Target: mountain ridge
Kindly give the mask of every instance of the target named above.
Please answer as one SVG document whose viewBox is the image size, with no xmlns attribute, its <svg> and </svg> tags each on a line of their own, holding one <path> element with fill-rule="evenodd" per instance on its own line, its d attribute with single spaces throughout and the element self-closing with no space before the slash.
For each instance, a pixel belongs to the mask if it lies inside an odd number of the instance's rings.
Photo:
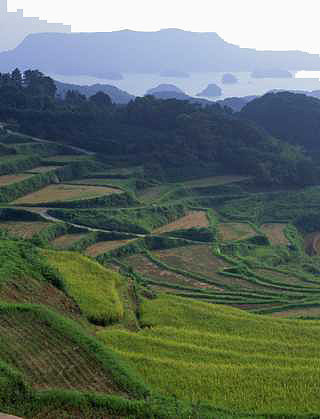
<svg viewBox="0 0 320 419">
<path fill-rule="evenodd" d="M 165 29 L 155 32 L 142 32 L 127 30 L 111 32 L 56 34 L 45 33 L 29 35 L 15 50 L 0 53 L 0 71 L 9 71 L 16 67 L 23 68 L 37 68 L 44 72 L 53 74 L 88 75 L 102 77 L 111 73 L 160 73 L 170 68 L 175 71 L 194 72 L 225 71 L 253 71 L 257 68 L 269 69 L 276 67 L 283 70 L 320 70 L 320 56 L 299 51 L 260 51 L 247 48 L 243 48 L 225 41 L 215 32 L 198 33 L 174 29 Z"/>
</svg>

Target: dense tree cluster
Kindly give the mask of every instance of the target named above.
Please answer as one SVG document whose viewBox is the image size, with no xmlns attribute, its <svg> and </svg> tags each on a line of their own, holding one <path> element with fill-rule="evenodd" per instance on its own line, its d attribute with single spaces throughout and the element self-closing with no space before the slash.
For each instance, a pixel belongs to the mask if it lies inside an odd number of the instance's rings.
<svg viewBox="0 0 320 419">
<path fill-rule="evenodd" d="M 17 70 L 10 74 L 0 75 L 0 120 L 16 120 L 22 132 L 90 149 L 108 158 L 147 165 L 151 173 L 164 176 L 169 169 L 175 169 L 180 173 L 201 169 L 205 172 L 208 167 L 215 168 L 215 173 L 235 173 L 253 176 L 261 183 L 302 185 L 316 182 L 318 178 L 318 170 L 313 163 L 299 148 L 272 137 L 256 125 L 239 117 L 230 110 L 217 104 L 203 106 L 175 99 L 159 100 L 151 96 L 135 99 L 125 106 L 117 106 L 111 103 L 109 96 L 100 92 L 88 98 L 75 91 L 68 91 L 64 98 L 57 97 L 53 80 L 37 71 L 27 71 L 22 74 Z"/>
<path fill-rule="evenodd" d="M 288 92 L 279 92 L 277 93 L 269 93 L 248 103 L 242 110 L 241 114 L 243 117 L 254 121 L 264 128 L 272 135 L 295 145 L 298 145 L 309 151 L 320 151 L 320 100 L 306 95 Z"/>
</svg>

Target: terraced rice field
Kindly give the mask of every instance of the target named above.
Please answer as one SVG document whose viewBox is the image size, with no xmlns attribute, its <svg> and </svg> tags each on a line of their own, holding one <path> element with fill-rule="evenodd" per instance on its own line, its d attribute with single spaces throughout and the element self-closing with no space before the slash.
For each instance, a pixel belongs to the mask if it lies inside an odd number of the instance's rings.
<svg viewBox="0 0 320 419">
<path fill-rule="evenodd" d="M 154 234 L 160 234 L 178 230 L 196 228 L 207 227 L 209 226 L 209 222 L 205 211 L 192 211 L 185 216 L 171 223 L 154 230 Z"/>
<path fill-rule="evenodd" d="M 220 290 L 219 288 L 204 282 L 197 281 L 197 280 L 186 275 L 182 275 L 166 269 L 160 267 L 145 256 L 140 254 L 137 254 L 123 259 L 123 262 L 130 266 L 137 272 L 147 279 L 162 283 L 167 283 L 171 284 L 180 285 L 190 288 L 207 289 L 216 290 Z"/>
<path fill-rule="evenodd" d="M 316 280 L 312 283 L 305 281 L 301 278 L 297 277 L 292 273 L 285 273 L 269 270 L 271 269 L 255 269 L 255 273 L 259 275 L 260 276 L 273 279 L 280 283 L 285 284 L 296 286 L 301 286 L 310 288 L 315 287 L 319 289 L 320 289 L 320 280 L 318 284 L 317 285 Z"/>
<path fill-rule="evenodd" d="M 22 372 L 28 383 L 37 389 L 55 388 L 60 389 L 73 389 L 111 393 L 118 391 L 108 374 L 102 367 L 95 357 L 94 353 L 79 346 L 78 342 L 74 341 L 71 337 L 64 334 L 64 330 L 52 325 L 38 315 L 31 312 L 16 311 L 3 312 L 2 309 L 0 316 L 0 332 L 1 338 L 0 342 L 1 358 L 10 365 Z"/>
<path fill-rule="evenodd" d="M 293 318 L 302 317 L 311 317 L 320 318 L 320 306 L 316 307 L 310 307 L 297 309 L 291 309 L 270 313 L 271 316 L 276 317 L 295 317 Z"/>
<path fill-rule="evenodd" d="M 99 331 L 101 340 L 123 357 L 141 374 L 149 385 L 164 395 L 175 395 L 179 399 L 198 401 L 207 400 L 218 408 L 251 413 L 263 417 L 287 415 L 293 417 L 319 411 L 320 403 L 318 393 L 320 365 L 318 347 L 320 336 L 320 329 L 317 322 L 278 319 L 249 314 L 241 310 L 182 299 L 176 296 L 162 295 L 155 300 L 144 300 L 141 309 L 141 323 L 147 327 L 138 333 L 123 330 Z"/>
<path fill-rule="evenodd" d="M 248 177 L 240 176 L 214 176 L 212 177 L 202 178 L 194 180 L 183 182 L 183 185 L 191 188 L 202 187 L 217 186 L 226 184 L 231 183 L 239 182 L 250 179 Z"/>
<path fill-rule="evenodd" d="M 222 240 L 223 241 L 244 240 L 254 236 L 257 234 L 253 228 L 248 224 L 244 223 L 221 223 L 218 228 L 220 236 Z"/>
<path fill-rule="evenodd" d="M 39 166 L 39 167 L 32 169 L 26 172 L 26 173 L 39 174 L 47 173 L 51 171 L 53 171 L 62 167 L 64 166 Z"/>
<path fill-rule="evenodd" d="M 39 304 L 50 307 L 53 310 L 65 316 L 70 317 L 79 321 L 81 313 L 79 308 L 72 298 L 68 297 L 65 293 L 46 281 L 41 281 L 31 278 L 25 279 L 16 278 L 2 284 L 0 288 L 0 297 L 1 301 L 15 304 L 19 303 L 34 304 Z"/>
<path fill-rule="evenodd" d="M 79 185 L 103 186 L 108 187 L 113 187 L 127 190 L 125 189 L 130 189 L 132 185 L 132 180 L 130 179 L 124 179 L 104 178 L 83 178 L 85 179 L 81 179 L 73 181 L 72 180 L 72 184 Z"/>
<path fill-rule="evenodd" d="M 30 239 L 36 234 L 49 227 L 51 224 L 47 222 L 43 222 L 39 221 L 31 222 L 10 221 L 6 222 L 0 222 L 0 229 L 4 230 L 14 236 L 25 239 Z"/>
<path fill-rule="evenodd" d="M 14 204 L 20 204 L 18 205 L 29 204 L 33 204 L 48 203 L 58 201 L 69 201 L 76 200 L 93 198 L 123 192 L 120 190 L 115 188 L 101 187 L 88 186 L 63 184 L 57 184 L 55 185 L 51 185 L 33 193 L 27 195 L 14 201 Z"/>
<path fill-rule="evenodd" d="M 153 252 L 154 256 L 161 261 L 168 265 L 178 269 L 190 271 L 204 275 L 210 278 L 214 276 L 221 269 L 228 267 L 228 264 L 224 261 L 213 255 L 212 250 L 210 245 L 193 245 L 178 248 Z"/>
<path fill-rule="evenodd" d="M 90 246 L 85 250 L 85 254 L 92 257 L 95 257 L 108 252 L 110 251 L 126 245 L 130 243 L 135 240 L 129 239 L 131 240 L 125 240 L 105 241 L 99 242 L 94 244 Z"/>
<path fill-rule="evenodd" d="M 50 242 L 51 246 L 52 246 L 57 249 L 67 249 L 73 244 L 80 240 L 86 236 L 86 233 L 81 233 L 79 234 L 68 234 L 58 237 L 52 241 Z"/>
<path fill-rule="evenodd" d="M 145 204 L 154 202 L 158 200 L 165 194 L 169 191 L 173 189 L 171 185 L 160 185 L 158 186 L 151 187 L 143 190 L 138 193 L 138 197 L 141 202 L 145 203 Z"/>
<path fill-rule="evenodd" d="M 123 315 L 123 305 L 118 293 L 117 287 L 121 282 L 121 277 L 116 273 L 111 271 L 89 258 L 77 253 L 46 250 L 42 252 L 48 258 L 48 262 L 63 276 L 67 294 L 72 297 L 79 306 L 83 314 L 93 323 L 105 326 L 115 321 L 119 321 Z"/>
<path fill-rule="evenodd" d="M 80 155 L 75 155 L 69 154 L 71 155 L 56 155 L 45 158 L 44 161 L 57 162 L 65 163 L 77 161 L 88 160 L 89 156 L 88 155 L 78 154 Z"/>
<path fill-rule="evenodd" d="M 29 174 L 24 174 L 10 175 L 6 175 L 0 176 L 0 186 L 5 186 L 16 183 L 20 182 L 29 178 L 33 175 L 31 173 Z"/>
<path fill-rule="evenodd" d="M 265 224 L 260 227 L 261 231 L 266 235 L 272 245 L 285 245 L 285 246 L 289 245 L 289 241 L 285 235 L 284 233 L 284 229 L 285 229 L 287 225 L 286 224 L 268 223 L 270 224 Z"/>
</svg>

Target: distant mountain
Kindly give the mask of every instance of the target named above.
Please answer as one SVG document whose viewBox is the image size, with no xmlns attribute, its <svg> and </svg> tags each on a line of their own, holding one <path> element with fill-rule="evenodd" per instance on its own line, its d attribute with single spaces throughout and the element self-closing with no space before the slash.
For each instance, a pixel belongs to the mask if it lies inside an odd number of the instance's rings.
<svg viewBox="0 0 320 419">
<path fill-rule="evenodd" d="M 205 105 L 211 105 L 215 103 L 212 101 L 201 98 L 196 98 L 188 95 L 181 91 L 182 92 L 180 92 L 172 90 L 170 91 L 156 91 L 152 94 L 148 93 L 148 95 L 151 95 L 158 99 L 166 100 L 169 99 L 174 99 L 184 101 L 188 101 L 191 103 Z"/>
<path fill-rule="evenodd" d="M 221 100 L 216 101 L 220 106 L 224 107 L 228 107 L 232 109 L 232 110 L 236 112 L 240 112 L 248 103 L 257 98 L 259 97 L 257 96 L 246 96 L 244 97 L 232 97 Z"/>
<path fill-rule="evenodd" d="M 63 97 L 68 90 L 72 90 L 77 91 L 87 97 L 89 97 L 95 94 L 100 91 L 101 91 L 109 95 L 112 101 L 117 104 L 127 104 L 136 97 L 114 86 L 102 84 L 86 85 L 83 86 L 72 84 L 63 83 L 55 80 L 55 82 L 57 89 L 57 94 Z"/>
<path fill-rule="evenodd" d="M 202 97 L 206 97 L 213 98 L 218 97 L 222 95 L 222 89 L 217 85 L 213 83 L 211 84 L 209 84 L 204 90 L 197 94 L 197 96 Z"/>
<path fill-rule="evenodd" d="M 73 33 L 69 34 L 47 33 L 29 35 L 15 50 L 0 53 L 0 71 L 8 71 L 18 67 L 22 69 L 35 68 L 50 74 L 79 75 L 87 75 L 103 77 L 108 74 L 137 73 L 152 73 L 159 74 L 167 72 L 169 67 L 178 72 L 189 72 L 234 71 L 253 71 L 257 68 L 269 69 L 278 68 L 285 70 L 320 70 L 320 59 L 319 55 L 295 51 L 258 51 L 253 49 L 243 48 L 226 42 L 215 33 L 201 33 L 189 32 L 176 29 L 167 29 L 156 32 L 138 32 L 127 30 L 103 33 Z"/>
<path fill-rule="evenodd" d="M 161 84 L 157 86 L 157 87 L 149 89 L 146 93 L 146 95 L 153 95 L 158 93 L 167 92 L 173 92 L 181 94 L 184 94 L 184 92 L 178 87 L 172 84 Z"/>
</svg>

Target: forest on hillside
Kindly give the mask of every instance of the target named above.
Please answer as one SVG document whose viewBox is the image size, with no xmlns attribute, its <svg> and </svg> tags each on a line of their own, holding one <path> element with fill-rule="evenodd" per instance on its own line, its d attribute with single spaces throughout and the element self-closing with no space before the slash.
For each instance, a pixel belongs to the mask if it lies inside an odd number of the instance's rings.
<svg viewBox="0 0 320 419">
<path fill-rule="evenodd" d="M 99 92 L 88 98 L 75 91 L 68 91 L 63 98 L 57 96 L 54 81 L 37 70 L 29 70 L 22 73 L 17 69 L 11 73 L 0 74 L 0 119 L 11 124 L 27 134 L 80 147 L 100 153 L 102 159 L 121 160 L 136 164 L 145 164 L 150 171 L 162 178 L 168 173 L 189 173 L 193 171 L 214 174 L 236 173 L 253 176 L 259 184 L 278 185 L 295 185 L 300 186 L 317 183 L 319 176 L 319 170 L 310 157 L 305 154 L 297 144 L 290 144 L 288 137 L 273 136 L 264 128 L 246 118 L 233 113 L 230 109 L 216 104 L 204 106 L 174 99 L 166 100 L 159 100 L 151 96 L 135 99 L 125 106 L 114 105 L 106 93 Z"/>
</svg>

